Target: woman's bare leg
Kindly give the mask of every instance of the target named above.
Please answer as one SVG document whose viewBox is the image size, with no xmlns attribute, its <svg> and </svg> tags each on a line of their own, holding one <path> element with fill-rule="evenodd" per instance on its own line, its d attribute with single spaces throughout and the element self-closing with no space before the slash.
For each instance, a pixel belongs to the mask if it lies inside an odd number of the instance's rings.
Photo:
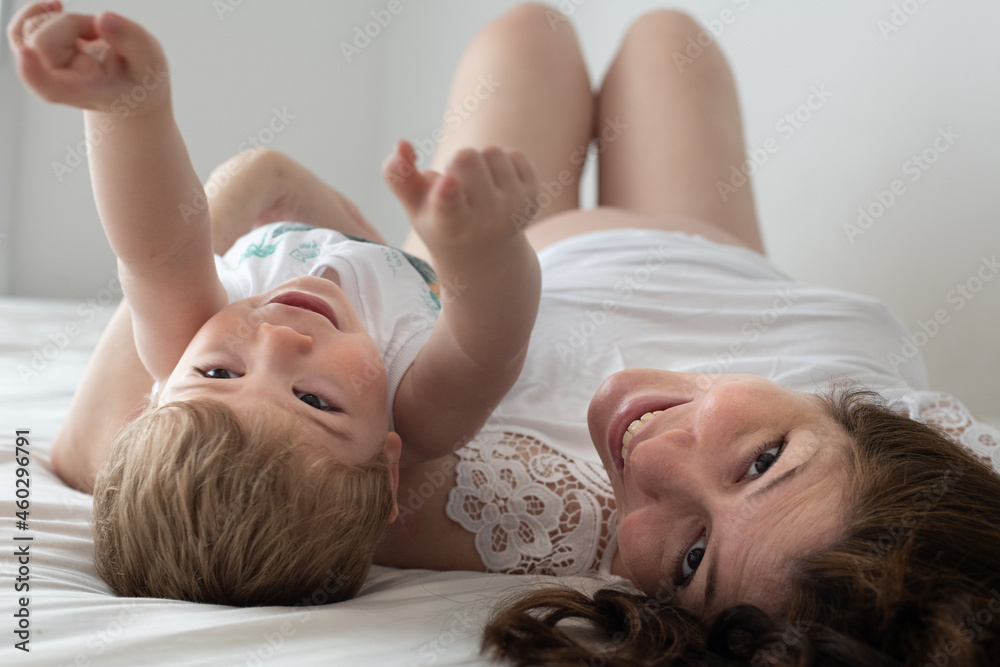
<svg viewBox="0 0 1000 667">
<path fill-rule="evenodd" d="M 526 3 L 516 6 L 488 25 L 470 42 L 455 72 L 442 129 L 447 134 L 437 147 L 430 168 L 441 172 L 455 153 L 466 147 L 482 149 L 492 145 L 521 151 L 533 161 L 544 188 L 537 200 L 541 208 L 535 221 L 577 208 L 579 204 L 579 181 L 593 129 L 594 99 L 587 71 L 573 27 L 556 9 L 538 3 Z M 426 251 L 417 235 L 412 231 L 403 248 L 409 252 L 426 257 Z"/>
<path fill-rule="evenodd" d="M 701 220 L 728 232 L 744 245 L 761 253 L 764 249 L 756 215 L 752 190 L 749 183 L 733 192 L 720 193 L 718 183 L 728 183 L 732 167 L 742 165 L 746 158 L 739 102 L 733 78 L 722 51 L 712 43 L 696 58 L 687 58 L 688 38 L 698 40 L 704 29 L 683 12 L 664 10 L 644 15 L 631 26 L 603 82 L 598 99 L 597 126 L 616 118 L 629 127 L 616 138 L 607 142 L 599 156 L 599 205 L 623 208 L 633 212 L 654 215 L 676 215 Z"/>
</svg>

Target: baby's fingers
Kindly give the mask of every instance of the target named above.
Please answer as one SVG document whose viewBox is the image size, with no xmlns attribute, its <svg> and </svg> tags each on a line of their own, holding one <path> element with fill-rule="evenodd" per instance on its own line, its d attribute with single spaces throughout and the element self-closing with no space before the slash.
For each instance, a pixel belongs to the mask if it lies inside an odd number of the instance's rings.
<svg viewBox="0 0 1000 667">
<path fill-rule="evenodd" d="M 508 153 L 499 147 L 492 146 L 482 150 L 482 155 L 490 171 L 494 183 L 503 190 L 510 190 L 519 185 L 519 177 L 516 169 Z"/>
<path fill-rule="evenodd" d="M 139 24 L 113 12 L 104 12 L 94 19 L 98 34 L 121 55 L 127 68 L 133 76 L 145 72 L 147 67 L 155 65 L 163 66 L 166 60 L 159 42 Z M 162 74 L 166 74 L 165 69 Z"/>
<path fill-rule="evenodd" d="M 411 176 L 417 172 L 416 165 L 416 154 L 410 143 L 404 140 L 397 142 L 393 152 L 386 159 L 382 165 L 383 175 L 392 187 L 403 183 Z"/>
<path fill-rule="evenodd" d="M 457 152 L 451 159 L 446 168 L 446 173 L 456 179 L 460 185 L 460 189 L 469 205 L 474 206 L 490 200 L 494 183 L 490 168 L 483 154 L 478 150 L 471 148 L 464 148 Z"/>
<path fill-rule="evenodd" d="M 74 14 L 60 14 L 49 20 L 26 39 L 26 45 L 37 53 L 43 66 L 51 70 L 66 69 L 80 52 L 77 40 L 81 39 L 89 41 L 97 39 L 94 17 L 90 15 Z"/>
<path fill-rule="evenodd" d="M 538 186 L 539 179 L 533 163 L 525 154 L 517 150 L 513 150 L 508 153 L 522 183 L 533 188 Z"/>
<path fill-rule="evenodd" d="M 51 68 L 44 63 L 40 54 L 35 50 L 27 47 L 22 49 L 19 55 L 19 73 L 24 82 L 43 99 L 52 103 L 61 103 L 84 108 L 99 108 L 92 104 L 95 88 L 105 76 L 100 63 L 91 56 L 78 53 L 72 61 L 72 66 L 63 68 Z"/>
<path fill-rule="evenodd" d="M 431 187 L 429 197 L 432 207 L 439 213 L 447 216 L 456 215 L 465 210 L 466 204 L 466 199 L 463 195 L 462 184 L 455 175 L 449 173 L 437 177 Z"/>
<path fill-rule="evenodd" d="M 57 2 L 40 2 L 27 5 L 20 10 L 12 19 L 7 28 L 7 34 L 12 51 L 17 54 L 25 45 L 27 39 L 45 23 L 61 11 L 61 4 Z"/>
<path fill-rule="evenodd" d="M 411 220 L 424 201 L 430 186 L 427 178 L 416 167 L 416 154 L 411 145 L 404 140 L 397 143 L 395 151 L 385 160 L 382 166 L 383 175 L 388 185 L 403 205 Z"/>
</svg>

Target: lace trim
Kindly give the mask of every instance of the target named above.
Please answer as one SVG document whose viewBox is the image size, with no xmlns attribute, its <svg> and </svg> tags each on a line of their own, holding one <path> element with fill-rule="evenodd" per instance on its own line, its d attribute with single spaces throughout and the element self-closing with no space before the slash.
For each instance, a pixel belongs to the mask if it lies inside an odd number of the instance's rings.
<svg viewBox="0 0 1000 667">
<path fill-rule="evenodd" d="M 475 544 L 487 571 L 515 574 L 544 574 L 560 576 L 610 572 L 610 561 L 617 549 L 617 517 L 612 489 L 602 466 L 573 460 L 532 437 L 514 433 L 485 433 L 459 450 L 455 487 L 450 491 L 446 510 L 447 516 L 475 535 Z"/>
<path fill-rule="evenodd" d="M 912 418 L 938 427 L 950 438 L 968 449 L 977 457 L 1000 472 L 1000 430 L 977 420 L 965 406 L 954 396 L 941 392 L 919 392 L 904 399 Z"/>
</svg>

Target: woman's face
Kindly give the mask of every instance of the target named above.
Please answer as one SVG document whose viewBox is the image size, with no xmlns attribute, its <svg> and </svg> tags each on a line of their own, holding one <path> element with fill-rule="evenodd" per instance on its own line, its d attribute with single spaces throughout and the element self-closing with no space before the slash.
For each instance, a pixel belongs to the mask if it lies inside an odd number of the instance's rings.
<svg viewBox="0 0 1000 667">
<path fill-rule="evenodd" d="M 833 543 L 842 530 L 845 498 L 841 494 L 848 480 L 850 439 L 814 395 L 794 392 L 756 376 L 687 374 L 641 369 L 618 372 L 603 383 L 590 404 L 588 419 L 591 436 L 612 481 L 618 510 L 620 574 L 631 578 L 646 594 L 662 600 L 671 599 L 707 620 L 734 603 L 752 603 L 771 613 L 780 613 L 787 591 L 788 560 Z"/>
</svg>

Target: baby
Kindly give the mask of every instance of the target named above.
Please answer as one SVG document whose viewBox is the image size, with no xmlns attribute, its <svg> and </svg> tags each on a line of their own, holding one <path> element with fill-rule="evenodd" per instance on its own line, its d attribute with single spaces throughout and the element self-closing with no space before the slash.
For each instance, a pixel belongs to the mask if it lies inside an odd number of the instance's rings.
<svg viewBox="0 0 1000 667">
<path fill-rule="evenodd" d="M 213 233 L 208 208 L 191 207 L 192 193 L 204 195 L 173 117 L 166 60 L 158 42 L 139 25 L 111 12 L 93 16 L 62 13 L 58 1 L 26 6 L 11 23 L 10 35 L 23 81 L 45 100 L 84 108 L 86 128 L 103 136 L 88 152 L 96 203 L 132 313 L 135 344 L 144 365 L 160 386 L 147 410 L 127 426 L 116 441 L 94 488 L 95 562 L 102 577 L 118 595 L 166 597 L 237 605 L 293 604 L 350 598 L 365 580 L 378 539 L 397 513 L 398 468 L 446 455 L 472 438 L 520 373 L 538 306 L 541 279 L 537 258 L 513 217 L 517 205 L 538 192 L 538 177 L 523 154 L 495 149 L 460 151 L 442 174 L 416 170 L 414 149 L 402 141 L 384 167 L 387 180 L 432 256 L 441 298 L 431 288 L 436 276 L 425 264 L 397 250 L 330 230 L 279 222 L 256 229 L 221 258 L 213 254 Z M 121 103 L 153 71 L 160 81 L 142 102 L 125 108 Z"/>
</svg>

